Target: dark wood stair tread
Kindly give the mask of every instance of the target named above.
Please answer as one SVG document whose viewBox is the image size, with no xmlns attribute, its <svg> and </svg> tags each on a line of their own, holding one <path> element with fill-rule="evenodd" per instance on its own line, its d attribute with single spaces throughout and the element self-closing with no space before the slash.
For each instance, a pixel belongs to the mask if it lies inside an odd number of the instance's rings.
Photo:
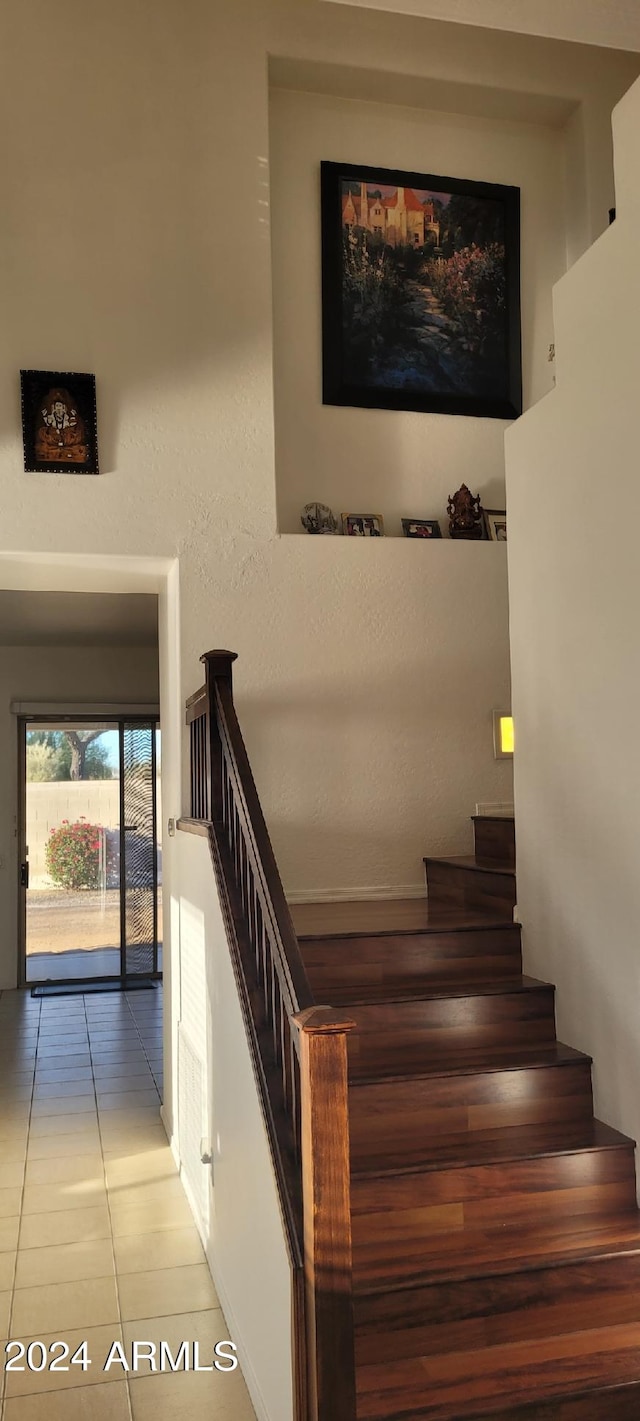
<svg viewBox="0 0 640 1421">
<path fill-rule="evenodd" d="M 601 1421 L 607 1420 L 606 1388 L 615 1384 L 640 1382 L 640 1321 L 483 1348 L 436 1357 L 417 1356 L 393 1363 L 375 1363 L 358 1369 L 358 1421 L 460 1421 L 464 1418 L 511 1416 L 511 1408 L 522 1405 L 529 1398 L 539 1404 L 553 1398 L 595 1395 L 602 1388 L 602 1411 L 584 1412 Z M 540 1414 L 532 1407 L 532 1421 Z"/>
<path fill-rule="evenodd" d="M 391 982 L 361 985 L 354 984 L 342 989 L 338 987 L 330 989 L 330 999 L 326 1004 L 333 1006 L 348 1004 L 352 1006 L 376 1004 L 380 1005 L 427 1000 L 513 994 L 544 989 L 555 991 L 552 984 L 520 974 L 508 978 L 467 980 L 432 981 L 428 976 L 400 982 L 396 986 Z"/>
<path fill-rule="evenodd" d="M 430 903 L 426 896 L 422 898 L 294 904 L 290 909 L 299 942 L 304 948 L 304 943 L 333 938 L 455 932 L 489 928 L 503 930 L 511 925 L 491 908 L 464 908 L 458 905 Z"/>
<path fill-rule="evenodd" d="M 393 1175 L 453 1168 L 472 1168 L 479 1165 L 498 1164 L 587 1151 L 635 1147 L 634 1141 L 600 1121 L 592 1119 L 573 1123 L 510 1126 L 484 1131 L 470 1131 L 450 1136 L 434 1136 L 411 1151 L 403 1151 L 402 1158 L 381 1167 L 375 1159 L 365 1162 L 361 1154 L 357 1169 L 352 1174 L 353 1180 L 371 1176 L 386 1178 Z"/>
<path fill-rule="evenodd" d="M 349 1057 L 349 1084 L 366 1084 L 372 1081 L 393 1080 L 404 1076 L 429 1074 L 433 1068 L 438 1073 L 444 1067 L 449 1074 L 451 1058 L 444 1047 L 434 1053 L 426 1053 L 422 1041 L 404 1045 L 400 1061 L 396 1052 L 387 1059 L 361 1060 L 354 1054 Z M 509 1041 L 488 1046 L 473 1047 L 465 1051 L 456 1051 L 455 1060 L 463 1073 L 480 1067 L 480 1062 L 493 1061 L 495 1069 L 507 1069 L 522 1060 L 532 1050 L 553 1050 L 553 1043 L 528 1042 L 520 1048 Z"/>
<path fill-rule="evenodd" d="M 423 861 L 427 865 L 441 866 L 479 873 L 495 874 L 515 878 L 516 870 L 512 865 L 504 864 L 497 860 L 485 859 L 479 861 L 476 856 L 426 856 Z"/>
<path fill-rule="evenodd" d="M 519 928 L 512 923 L 516 877 L 510 836 L 488 832 L 476 836 L 477 855 L 425 857 L 431 898 L 293 906 L 292 913 L 312 986 L 328 1004 L 352 1011 L 356 1027 L 349 1040 L 349 1090 L 352 1115 L 352 1213 L 358 1421 L 613 1421 L 636 1421 L 640 1414 L 640 1214 L 635 1204 L 634 1141 L 591 1117 L 590 1057 L 555 1040 L 552 985 L 521 974 Z"/>
<path fill-rule="evenodd" d="M 604 1383 L 586 1392 L 574 1392 L 567 1396 L 548 1398 L 542 1402 L 530 1399 L 516 1404 L 510 1403 L 507 1410 L 503 1409 L 470 1413 L 465 1411 L 464 1421 L 637 1421 L 640 1416 L 640 1382 L 616 1382 L 615 1378 L 609 1383 Z"/>
<path fill-rule="evenodd" d="M 480 1277 L 488 1278 L 523 1273 L 550 1267 L 561 1267 L 592 1258 L 602 1258 L 640 1249 L 640 1212 L 635 1210 L 596 1217 L 586 1214 L 568 1218 L 566 1214 L 529 1225 L 468 1227 L 456 1232 L 443 1231 L 421 1247 L 418 1259 L 411 1243 L 404 1254 L 402 1241 L 390 1238 L 387 1257 L 382 1256 L 378 1248 L 375 1260 L 369 1260 L 367 1245 L 362 1245 L 354 1250 L 354 1291 L 356 1295 L 382 1294 Z"/>
<path fill-rule="evenodd" d="M 519 1050 L 506 1047 L 487 1050 L 456 1051 L 455 1056 L 448 1058 L 444 1056 L 426 1065 L 422 1062 L 414 1070 L 396 1071 L 392 1074 L 373 1072 L 350 1079 L 350 1089 L 354 1090 L 381 1081 L 386 1082 L 435 1077 L 524 1070 L 535 1068 L 546 1068 L 584 1061 L 591 1063 L 592 1057 L 560 1042 L 556 1042 L 550 1045 L 526 1046 Z"/>
</svg>

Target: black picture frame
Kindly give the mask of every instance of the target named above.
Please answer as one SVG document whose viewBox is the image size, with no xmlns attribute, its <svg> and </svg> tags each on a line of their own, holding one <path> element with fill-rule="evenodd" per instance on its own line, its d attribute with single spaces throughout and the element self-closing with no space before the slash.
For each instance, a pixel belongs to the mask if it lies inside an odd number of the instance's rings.
<svg viewBox="0 0 640 1421">
<path fill-rule="evenodd" d="M 97 432 L 96 383 L 94 374 L 32 370 L 22 370 L 20 374 L 24 455 L 24 472 L 98 475 L 99 471 Z"/>
<path fill-rule="evenodd" d="M 402 518 L 403 535 L 408 538 L 420 538 L 424 540 L 435 539 L 440 539 L 442 536 L 441 527 L 438 520 L 415 518 Z"/>
<path fill-rule="evenodd" d="M 321 162 L 323 398 L 323 404 L 512 419 L 522 413 L 520 278 L 520 188 L 365 165 Z M 387 282 L 385 339 L 380 341 L 380 301 L 366 300 L 373 262 L 380 260 Z M 461 284 L 456 278 L 463 269 L 475 284 L 476 300 L 460 296 Z M 434 285 L 424 283 L 427 266 L 445 301 L 425 299 L 427 288 L 433 298 Z M 422 320 L 415 321 L 415 304 L 425 312 Z M 482 232 L 495 234 L 495 240 L 482 242 Z M 365 199 L 368 208 L 364 225 L 361 220 Z M 455 197 L 455 218 L 449 207 Z M 385 372 L 385 351 L 391 364 Z"/>
</svg>

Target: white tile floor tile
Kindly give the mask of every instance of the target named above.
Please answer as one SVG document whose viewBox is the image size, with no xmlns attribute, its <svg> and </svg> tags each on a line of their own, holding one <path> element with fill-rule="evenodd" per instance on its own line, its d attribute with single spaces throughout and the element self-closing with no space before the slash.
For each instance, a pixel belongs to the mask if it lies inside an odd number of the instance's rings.
<svg viewBox="0 0 640 1421">
<path fill-rule="evenodd" d="M 101 1366 L 115 1340 L 128 1352 L 136 1339 L 164 1341 L 177 1349 L 182 1341 L 198 1342 L 205 1351 L 229 1335 L 160 1118 L 162 1059 L 161 993 L 157 992 L 38 1000 L 17 991 L 0 995 L 0 1339 L 55 1341 L 62 1337 L 72 1350 L 86 1338 L 93 1364 L 85 1373 L 74 1365 L 66 1372 L 0 1373 L 0 1421 L 184 1421 L 256 1421 L 241 1373 L 127 1375 L 115 1364 L 106 1375 Z"/>
</svg>

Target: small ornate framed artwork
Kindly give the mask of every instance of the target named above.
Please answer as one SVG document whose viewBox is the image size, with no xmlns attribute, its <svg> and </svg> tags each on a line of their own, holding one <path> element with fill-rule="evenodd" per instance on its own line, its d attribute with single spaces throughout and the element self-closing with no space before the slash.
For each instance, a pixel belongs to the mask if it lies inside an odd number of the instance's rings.
<svg viewBox="0 0 640 1421">
<path fill-rule="evenodd" d="M 507 542 L 507 519 L 505 510 L 494 510 L 484 509 L 483 513 L 487 539 L 495 541 Z"/>
<path fill-rule="evenodd" d="M 82 373 L 21 370 L 22 417 L 25 471 L 97 475 L 99 471 L 97 437 L 96 396 L 95 375 Z"/>
<path fill-rule="evenodd" d="M 367 515 L 342 513 L 342 530 L 344 535 L 348 536 L 371 537 L 380 537 L 384 535 L 383 516 L 376 514 Z"/>
<path fill-rule="evenodd" d="M 402 521 L 403 532 L 405 537 L 414 538 L 442 538 L 440 523 L 436 520 L 418 519 L 420 518 L 409 519 L 403 518 Z"/>
</svg>

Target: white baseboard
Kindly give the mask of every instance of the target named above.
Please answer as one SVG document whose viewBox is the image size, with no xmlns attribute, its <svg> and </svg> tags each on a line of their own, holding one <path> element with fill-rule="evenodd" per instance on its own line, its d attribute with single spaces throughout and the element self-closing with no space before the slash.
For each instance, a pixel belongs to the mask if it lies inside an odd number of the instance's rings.
<svg viewBox="0 0 640 1421">
<path fill-rule="evenodd" d="M 408 899 L 417 899 L 426 898 L 426 884 L 412 884 L 375 887 L 359 887 L 339 889 L 307 889 L 293 890 L 287 893 L 287 900 L 289 904 L 319 903 Z"/>
<path fill-rule="evenodd" d="M 160 1108 L 160 1116 L 174 1159 L 179 1170 L 180 1167 L 180 1160 L 177 1142 L 165 1112 L 164 1101 Z"/>
<path fill-rule="evenodd" d="M 180 1154 L 176 1138 L 168 1129 L 163 1106 L 160 1113 L 167 1136 L 193 1216 L 195 1225 L 202 1242 L 211 1275 L 230 1336 L 236 1345 L 239 1364 L 244 1379 L 247 1386 L 258 1421 L 275 1421 L 268 1414 L 264 1400 L 248 1354 L 243 1344 L 240 1331 L 236 1323 L 224 1284 L 216 1264 L 213 1249 L 213 1245 L 181 1164 Z"/>
<path fill-rule="evenodd" d="M 216 1262 L 211 1244 L 205 1249 L 210 1270 L 223 1314 L 227 1325 L 229 1337 L 236 1345 L 239 1365 L 251 1399 L 258 1421 L 276 1421 L 276 1418 L 270 1417 L 249 1356 L 243 1344 L 241 1333 L 237 1325 L 224 1283 Z"/>
</svg>

